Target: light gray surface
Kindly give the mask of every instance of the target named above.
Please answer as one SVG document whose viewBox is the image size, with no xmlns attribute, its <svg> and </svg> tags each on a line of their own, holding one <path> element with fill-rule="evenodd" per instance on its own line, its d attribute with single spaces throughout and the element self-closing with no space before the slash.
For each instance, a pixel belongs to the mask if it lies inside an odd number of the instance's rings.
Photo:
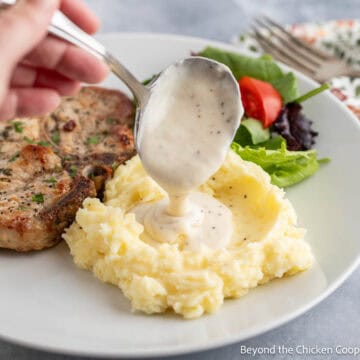
<svg viewBox="0 0 360 360">
<path fill-rule="evenodd" d="M 85 0 L 103 20 L 102 31 L 130 31 L 175 33 L 227 41 L 236 33 L 246 31 L 251 16 L 260 13 L 269 14 L 284 23 L 340 18 L 351 18 L 359 14 L 360 0 L 223 0 Z M 319 305 L 301 317 L 279 328 L 245 342 L 208 352 L 173 358 L 191 360 L 218 359 L 227 360 L 245 358 L 241 353 L 241 346 L 254 347 L 269 347 L 282 345 L 295 348 L 302 345 L 309 346 L 327 346 L 335 348 L 337 346 L 360 346 L 360 268 L 337 291 Z M 50 354 L 24 348 L 0 341 L 0 360 L 56 360 L 85 359 Z M 338 355 L 283 355 L 277 351 L 276 355 L 260 356 L 247 356 L 254 359 L 308 359 L 321 358 L 352 359 L 354 356 Z M 355 220 L 358 214 L 354 214 Z"/>
</svg>

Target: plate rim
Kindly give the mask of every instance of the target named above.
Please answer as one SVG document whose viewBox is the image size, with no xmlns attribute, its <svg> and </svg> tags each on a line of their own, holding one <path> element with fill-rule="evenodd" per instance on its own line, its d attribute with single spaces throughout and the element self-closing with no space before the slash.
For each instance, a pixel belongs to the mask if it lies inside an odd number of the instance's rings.
<svg viewBox="0 0 360 360">
<path fill-rule="evenodd" d="M 244 335 L 240 336 L 236 334 L 229 335 L 225 338 L 213 340 L 211 344 L 206 343 L 186 345 L 187 344 L 165 346 L 160 349 L 152 350 L 120 351 L 110 350 L 106 352 L 99 352 L 67 349 L 63 346 L 59 345 L 50 345 L 21 339 L 1 333 L 0 328 L 0 339 L 13 344 L 45 352 L 66 355 L 108 358 L 145 358 L 183 355 L 211 350 L 244 341 L 257 336 L 261 335 L 279 327 L 295 319 L 316 306 L 330 295 L 343 284 L 346 279 L 350 277 L 360 264 L 360 251 L 354 261 L 347 266 L 345 271 L 333 281 L 332 285 L 328 287 L 325 291 L 312 300 L 290 313 L 283 315 L 263 326 L 259 325 Z M 140 38 L 165 38 L 183 42 L 190 41 L 207 42 L 214 46 L 218 46 L 225 49 L 254 57 L 258 55 L 242 49 L 238 49 L 235 45 L 215 40 L 198 37 L 167 33 L 155 32 L 101 32 L 95 36 L 100 40 L 110 36 Z M 329 98 L 344 110 L 360 130 L 360 122 L 347 106 L 328 91 L 321 94 Z M 283 69 L 294 72 L 296 77 L 300 78 L 305 82 L 317 87 L 319 83 L 296 70 L 278 61 L 276 61 Z"/>
</svg>

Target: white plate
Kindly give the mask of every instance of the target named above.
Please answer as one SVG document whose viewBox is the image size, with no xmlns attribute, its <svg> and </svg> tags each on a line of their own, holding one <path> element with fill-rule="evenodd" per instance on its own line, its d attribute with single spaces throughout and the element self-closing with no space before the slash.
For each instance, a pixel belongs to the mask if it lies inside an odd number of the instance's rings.
<svg viewBox="0 0 360 360">
<path fill-rule="evenodd" d="M 325 298 L 344 281 L 359 263 L 360 247 L 357 220 L 359 213 L 358 202 L 360 198 L 360 130 L 358 122 L 352 113 L 331 94 L 325 93 L 305 103 L 305 113 L 315 121 L 315 128 L 320 132 L 317 147 L 321 155 L 331 157 L 332 162 L 324 167 L 314 176 L 287 192 L 297 211 L 300 224 L 308 229 L 306 240 L 311 244 L 318 263 L 310 270 L 294 277 L 276 281 L 251 291 L 248 295 L 240 299 L 227 301 L 219 312 L 193 321 L 186 321 L 176 315 L 165 315 L 149 316 L 131 313 L 129 303 L 117 288 L 101 283 L 88 272 L 76 269 L 65 243 L 44 252 L 21 255 L 5 251 L 0 251 L 0 337 L 21 344 L 57 352 L 98 356 L 158 356 L 184 353 L 212 348 L 249 338 L 280 325 L 301 314 Z M 230 50 L 238 51 L 235 47 L 206 40 L 175 36 L 135 34 L 108 34 L 101 36 L 101 40 L 141 79 L 147 78 L 178 59 L 189 55 L 191 51 L 197 51 L 210 44 Z M 314 87 L 316 83 L 297 73 L 302 92 Z M 119 88 L 119 82 L 110 77 L 106 85 Z"/>
</svg>

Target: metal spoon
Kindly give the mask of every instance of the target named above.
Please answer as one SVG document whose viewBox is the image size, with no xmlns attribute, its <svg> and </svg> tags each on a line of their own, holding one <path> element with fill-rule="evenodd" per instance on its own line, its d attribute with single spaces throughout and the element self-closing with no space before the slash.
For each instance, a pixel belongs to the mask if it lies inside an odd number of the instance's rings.
<svg viewBox="0 0 360 360">
<path fill-rule="evenodd" d="M 138 150 L 137 137 L 141 116 L 144 112 L 145 107 L 158 78 L 154 79 L 148 86 L 144 86 L 126 67 L 117 60 L 115 56 L 110 53 L 101 43 L 81 29 L 69 19 L 60 11 L 56 11 L 52 19 L 48 29 L 49 33 L 69 42 L 81 48 L 91 54 L 102 60 L 108 65 L 110 69 L 118 78 L 122 80 L 131 91 L 135 98 L 137 103 L 137 107 L 134 128 L 134 133 L 135 143 Z M 219 71 L 224 71 L 224 65 L 205 58 L 195 57 L 189 57 L 177 63 L 177 65 L 192 68 L 195 63 L 197 67 L 201 61 L 204 67 L 214 74 L 214 79 L 216 79 L 215 74 Z M 238 92 L 238 86 L 229 69 L 224 77 L 222 81 L 228 81 L 232 83 L 228 88 L 234 89 L 234 100 L 238 101 L 239 97 Z M 16 3 L 16 0 L 0 0 L 0 10 L 7 8 Z"/>
<path fill-rule="evenodd" d="M 49 33 L 69 42 L 79 47 L 104 61 L 110 67 L 111 71 L 127 85 L 139 103 L 145 103 L 149 94 L 148 89 L 139 82 L 132 73 L 123 66 L 103 45 L 90 35 L 86 33 L 75 24 L 60 11 L 56 11 L 52 19 L 48 29 Z M 7 8 L 16 3 L 16 0 L 0 0 L 0 8 Z"/>
</svg>

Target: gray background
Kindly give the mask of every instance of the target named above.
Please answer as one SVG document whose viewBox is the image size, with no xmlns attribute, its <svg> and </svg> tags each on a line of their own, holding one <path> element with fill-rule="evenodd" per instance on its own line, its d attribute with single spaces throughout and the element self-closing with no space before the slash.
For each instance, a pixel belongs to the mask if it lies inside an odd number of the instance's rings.
<svg viewBox="0 0 360 360">
<path fill-rule="evenodd" d="M 235 34 L 247 30 L 251 17 L 260 13 L 271 15 L 283 23 L 306 21 L 314 21 L 339 18 L 351 18 L 359 14 L 360 0 L 195 0 L 84 0 L 93 8 L 103 21 L 102 32 L 115 31 L 163 32 L 196 36 L 227 41 Z M 245 358 L 240 352 L 240 345 L 268 347 L 275 345 L 283 345 L 294 348 L 299 345 L 314 346 L 360 346 L 360 269 L 358 269 L 337 291 L 319 305 L 301 317 L 280 328 L 242 343 L 215 350 L 197 354 L 172 358 L 189 360 L 218 359 L 227 360 Z M 8 360 L 63 360 L 76 359 L 70 356 L 55 355 L 24 348 L 0 341 L 0 360 Z M 254 356 L 253 359 L 286 359 L 290 356 L 276 354 L 267 356 Z M 293 355 L 291 359 L 335 358 L 328 356 Z M 337 355 L 336 358 L 352 359 L 352 356 Z"/>
</svg>

